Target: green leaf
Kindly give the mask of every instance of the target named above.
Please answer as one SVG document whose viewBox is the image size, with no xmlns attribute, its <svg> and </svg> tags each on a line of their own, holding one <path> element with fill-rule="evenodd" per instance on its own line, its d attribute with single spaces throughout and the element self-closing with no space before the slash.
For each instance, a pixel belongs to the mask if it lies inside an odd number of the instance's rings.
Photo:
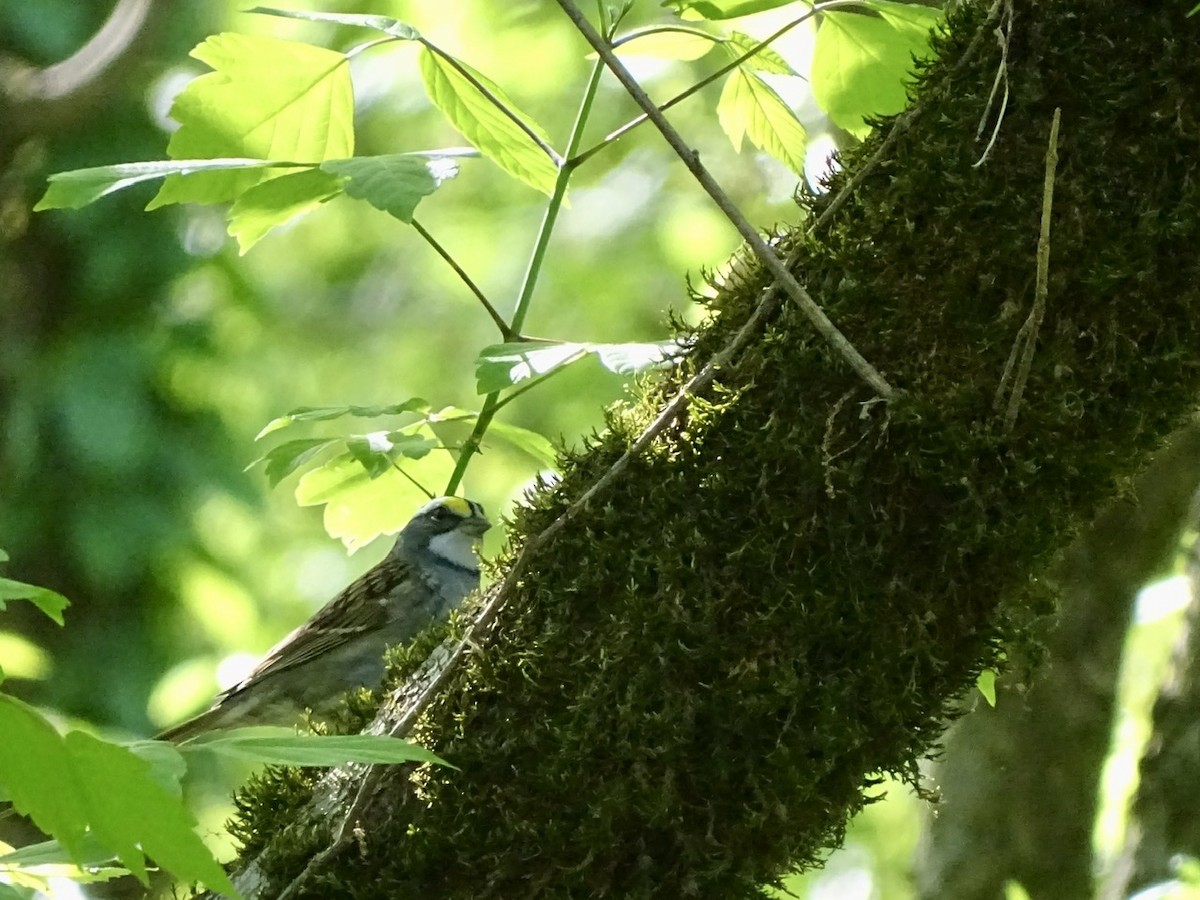
<svg viewBox="0 0 1200 900">
<path fill-rule="evenodd" d="M 266 37 L 228 33 L 212 36 L 193 50 L 191 55 L 215 69 L 195 79 L 176 98 L 170 114 L 182 125 L 170 138 L 168 153 L 172 158 L 246 157 L 311 164 L 353 155 L 353 95 L 347 58 L 342 54 L 305 44 Z M 270 175 L 263 171 L 209 172 L 184 176 L 171 175 L 147 208 L 182 202 L 212 203 L 232 200 Z"/>
<path fill-rule="evenodd" d="M 169 742 L 152 740 L 140 740 L 124 743 L 124 747 L 148 764 L 151 777 L 170 793 L 178 797 L 182 797 L 182 780 L 186 774 L 187 764 L 175 746 Z"/>
<path fill-rule="evenodd" d="M 27 888 L 22 890 L 0 881 L 0 900 L 29 900 L 38 896 L 37 892 Z"/>
<path fill-rule="evenodd" d="M 768 46 L 762 46 L 760 41 L 746 34 L 734 31 L 725 40 L 723 45 L 732 59 L 736 59 L 757 48 L 756 52 L 741 64 L 745 67 L 766 73 L 800 77 L 797 73 L 778 52 Z"/>
<path fill-rule="evenodd" d="M 0 577 L 0 611 L 5 611 L 7 600 L 28 600 L 59 625 L 63 625 L 63 612 L 71 603 L 60 594 L 49 589 L 5 578 Z"/>
<path fill-rule="evenodd" d="M 44 833 L 58 839 L 77 862 L 85 853 L 84 836 L 89 823 L 81 786 L 70 755 L 57 731 L 36 711 L 12 697 L 0 694 L 0 733 L 5 736 L 0 742 L 0 786 L 7 792 L 16 811 L 29 817 Z"/>
<path fill-rule="evenodd" d="M 71 731 L 63 739 L 82 787 L 92 828 L 100 842 L 114 848 L 120 861 L 146 884 L 145 854 L 182 881 L 199 881 L 227 896 L 238 896 L 223 869 L 195 832 L 195 821 L 179 799 L 170 793 L 150 775 L 150 766 L 128 750 L 78 731 Z"/>
<path fill-rule="evenodd" d="M 661 5 L 665 8 L 672 8 L 679 14 L 690 11 L 706 19 L 715 20 L 735 18 L 785 6 L 798 1 L 796 0 L 665 0 Z"/>
<path fill-rule="evenodd" d="M 363 435 L 357 435 L 346 438 L 347 449 L 352 457 L 362 465 L 371 479 L 375 479 L 391 468 L 396 457 L 402 456 L 414 459 L 422 458 L 432 450 L 440 446 L 438 442 L 419 434 L 408 434 L 397 431 L 388 432 L 381 431 Z"/>
<path fill-rule="evenodd" d="M 982 671 L 978 677 L 976 687 L 991 707 L 996 707 L 996 695 L 995 691 L 996 671 L 990 668 Z"/>
<path fill-rule="evenodd" d="M 267 7 L 252 7 L 245 12 L 281 17 L 369 28 L 405 40 L 418 40 L 421 36 L 416 29 L 405 23 L 390 17 L 375 15 L 345 14 L 271 8 Z"/>
<path fill-rule="evenodd" d="M 425 47 L 420 54 L 420 67 L 427 94 L 460 133 L 486 156 L 507 172 L 532 187 L 548 195 L 553 193 L 558 173 L 557 165 L 528 133 L 517 124 L 511 116 L 518 118 L 548 146 L 549 139 L 544 130 L 520 111 L 500 87 L 485 76 L 464 64 Z"/>
<path fill-rule="evenodd" d="M 866 117 L 888 115 L 901 111 L 908 101 L 904 81 L 912 69 L 912 56 L 929 56 L 930 29 L 940 21 L 941 13 L 935 9 L 876 0 L 868 5 L 880 15 L 872 16 L 834 10 L 823 13 L 811 67 L 811 82 L 814 95 L 821 107 L 837 125 L 861 137 L 871 130 L 864 121 Z"/>
<path fill-rule="evenodd" d="M 327 533 L 340 540 L 352 553 L 382 534 L 391 534 L 403 527 L 416 509 L 428 501 L 428 495 L 415 485 L 410 478 L 427 487 L 445 484 L 453 469 L 453 461 L 449 453 L 437 452 L 418 460 L 405 460 L 402 467 L 409 477 L 392 467 L 372 480 L 362 465 L 347 453 L 341 454 L 301 476 L 295 491 L 296 502 L 301 506 L 324 505 L 323 521 Z M 433 440 L 434 434 L 427 426 L 414 431 Z"/>
<path fill-rule="evenodd" d="M 265 473 L 269 483 L 273 487 L 294 471 L 329 447 L 338 443 L 339 439 L 333 438 L 311 438 L 288 441 L 273 448 L 264 455 L 247 466 L 247 470 L 259 463 L 265 463 Z"/>
<path fill-rule="evenodd" d="M 423 197 L 433 193 L 442 183 L 458 174 L 458 163 L 448 155 L 406 153 L 328 161 L 322 164 L 323 171 L 349 179 L 343 188 L 348 196 L 360 199 L 406 223 L 411 223 L 415 208 Z"/>
<path fill-rule="evenodd" d="M 362 406 L 298 407 L 287 414 L 271 421 L 256 435 L 256 441 L 281 428 L 300 422 L 333 420 L 347 415 L 362 418 L 377 418 L 412 412 L 426 412 L 429 408 L 428 402 L 423 399 L 414 397 L 400 403 L 381 406 Z"/>
<path fill-rule="evenodd" d="M 496 392 L 530 378 L 548 373 L 582 359 L 587 353 L 586 345 L 581 343 L 529 342 L 514 342 L 489 346 L 483 349 L 476 360 L 477 392 L 482 395 Z"/>
<path fill-rule="evenodd" d="M 672 351 L 678 351 L 679 345 L 673 341 L 611 344 L 575 342 L 517 342 L 494 345 L 484 348 L 476 360 L 477 391 L 481 394 L 493 393 L 528 379 L 546 374 L 571 364 L 591 354 L 597 356 L 603 365 L 611 371 L 625 375 L 667 362 Z"/>
<path fill-rule="evenodd" d="M 493 419 L 482 442 L 486 447 L 492 438 L 496 438 L 525 453 L 535 460 L 542 468 L 554 468 L 557 464 L 557 452 L 549 440 L 537 432 L 497 419 Z"/>
<path fill-rule="evenodd" d="M 729 74 L 718 103 L 718 119 L 736 150 L 741 151 L 743 138 L 748 137 L 753 144 L 782 162 L 799 175 L 803 175 L 807 134 L 794 112 L 760 76 L 741 67 Z"/>
<path fill-rule="evenodd" d="M 217 159 L 155 161 L 129 163 L 67 171 L 50 175 L 47 191 L 34 207 L 35 211 L 62 208 L 77 209 L 126 187 L 172 175 L 181 175 L 209 171 L 230 171 L 276 167 L 284 164 L 268 160 L 253 159 L 221 158 Z"/>
<path fill-rule="evenodd" d="M 228 233 L 237 239 L 240 253 L 244 254 L 269 231 L 339 195 L 342 191 L 342 184 L 338 178 L 319 169 L 313 168 L 273 178 L 251 187 L 239 196 L 230 209 Z"/>
<path fill-rule="evenodd" d="M 199 736 L 182 746 L 185 752 L 204 750 L 247 761 L 280 765 L 313 766 L 336 766 L 351 762 L 375 764 L 397 764 L 417 761 L 449 766 L 450 764 L 424 748 L 403 740 L 382 735 L 363 734 L 339 736 L 301 735 L 287 729 L 272 729 L 275 733 L 266 733 L 262 727 L 218 731 Z"/>
<path fill-rule="evenodd" d="M 81 853 L 74 857 L 58 840 L 49 840 L 24 846 L 0 857 L 0 867 L 12 866 L 29 867 L 43 865 L 63 865 L 98 866 L 113 861 L 115 857 L 111 849 L 99 842 L 93 834 L 89 833 L 83 837 Z"/>
<path fill-rule="evenodd" d="M 722 39 L 700 29 L 681 26 L 655 26 L 631 32 L 621 37 L 613 47 L 619 57 L 645 57 L 686 61 L 691 61 L 701 58 L 713 49 Z"/>
</svg>

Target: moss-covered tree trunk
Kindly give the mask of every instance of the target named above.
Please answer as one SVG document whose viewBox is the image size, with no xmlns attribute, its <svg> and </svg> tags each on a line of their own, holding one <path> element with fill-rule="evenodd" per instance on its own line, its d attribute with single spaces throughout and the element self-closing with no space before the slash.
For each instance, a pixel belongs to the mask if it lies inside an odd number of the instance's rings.
<svg viewBox="0 0 1200 900">
<path fill-rule="evenodd" d="M 962 6 L 917 92 L 916 111 L 827 229 L 787 240 L 802 251 L 793 271 L 862 353 L 903 393 L 881 403 L 785 301 L 761 333 L 615 483 L 536 552 L 499 617 L 425 715 L 417 736 L 461 768 L 420 774 L 394 769 L 358 820 L 352 843 L 308 872 L 289 897 L 757 897 L 762 883 L 834 846 L 878 772 L 911 774 L 978 673 L 1031 615 L 1051 605 L 1037 574 L 1192 409 L 1200 379 L 1200 57 L 1186 3 L 1059 2 L 1015 2 L 1005 63 L 995 35 L 1003 3 Z M 770 280 L 751 262 L 719 293 L 715 323 L 697 336 L 691 359 L 639 404 L 613 417 L 611 433 L 566 464 L 563 479 L 518 517 L 516 540 L 545 528 L 612 464 L 693 368 L 726 344 L 755 308 Z M 329 841 L 330 820 L 262 789 L 249 798 L 244 831 L 255 896 L 276 896 Z M 1015 427 L 1006 432 L 993 406 L 1006 361 L 1032 306 L 1047 136 L 1055 107 L 1063 109 L 1047 305 Z M 986 102 L 1001 65 L 1011 92 L 1006 106 Z M 984 165 L 978 138 L 1000 115 L 997 139 Z M 875 138 L 846 162 L 857 173 L 881 144 Z"/>
</svg>

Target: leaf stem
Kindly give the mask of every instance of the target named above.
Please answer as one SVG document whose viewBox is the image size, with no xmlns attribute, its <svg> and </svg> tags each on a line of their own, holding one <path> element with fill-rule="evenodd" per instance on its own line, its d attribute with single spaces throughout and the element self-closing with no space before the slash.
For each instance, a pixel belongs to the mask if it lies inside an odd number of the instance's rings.
<svg viewBox="0 0 1200 900">
<path fill-rule="evenodd" d="M 474 296 L 478 299 L 500 332 L 504 342 L 523 340 L 519 332 L 513 330 L 466 272 L 443 246 L 414 217 L 410 223 L 418 233 L 453 270 Z"/>
<path fill-rule="evenodd" d="M 559 168 L 554 191 L 547 205 L 512 316 L 508 326 L 512 332 L 519 333 L 523 326 L 557 218 L 562 206 L 569 181 L 575 167 L 570 161 L 571 156 L 577 151 L 587 122 L 591 112 L 604 66 L 603 59 L 597 59 L 591 71 L 563 157 L 555 156 Z M 460 485 L 470 460 L 478 451 L 483 436 L 500 406 L 500 391 L 487 395 L 471 433 L 463 444 L 445 491 L 446 495 L 453 495 Z"/>
</svg>

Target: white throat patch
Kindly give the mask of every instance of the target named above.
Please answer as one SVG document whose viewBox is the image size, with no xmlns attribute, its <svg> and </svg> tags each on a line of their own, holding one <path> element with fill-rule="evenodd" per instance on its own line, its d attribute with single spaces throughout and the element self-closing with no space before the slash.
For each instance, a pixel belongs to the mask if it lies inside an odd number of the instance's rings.
<svg viewBox="0 0 1200 900">
<path fill-rule="evenodd" d="M 456 566 L 474 571 L 478 571 L 478 560 L 474 547 L 478 539 L 469 534 L 455 530 L 433 537 L 429 543 L 429 551 L 435 555 Z"/>
</svg>

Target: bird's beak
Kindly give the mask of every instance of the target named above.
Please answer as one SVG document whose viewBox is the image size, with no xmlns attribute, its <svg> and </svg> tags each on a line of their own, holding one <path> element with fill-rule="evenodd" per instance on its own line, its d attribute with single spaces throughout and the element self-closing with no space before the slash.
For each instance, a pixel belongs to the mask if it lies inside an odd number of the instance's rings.
<svg viewBox="0 0 1200 900">
<path fill-rule="evenodd" d="M 460 528 L 476 538 L 480 537 L 492 527 L 492 523 L 487 519 L 481 516 L 472 516 L 463 522 Z"/>
</svg>

